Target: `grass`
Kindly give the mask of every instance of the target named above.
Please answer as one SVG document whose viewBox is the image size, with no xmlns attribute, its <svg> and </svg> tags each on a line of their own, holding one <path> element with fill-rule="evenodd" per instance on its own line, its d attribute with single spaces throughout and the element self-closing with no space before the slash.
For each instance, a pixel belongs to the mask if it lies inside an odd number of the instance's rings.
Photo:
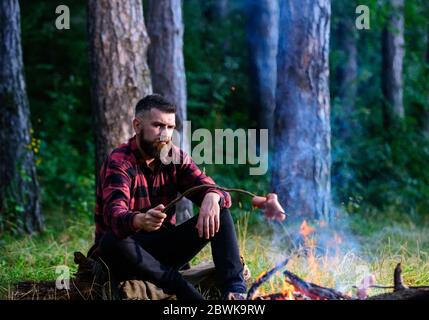
<svg viewBox="0 0 429 320">
<path fill-rule="evenodd" d="M 25 280 L 53 280 L 57 278 L 56 267 L 64 265 L 70 267 L 70 275 L 77 270 L 77 266 L 73 260 L 73 251 L 79 251 L 86 253 L 92 242 L 92 238 L 93 228 L 91 224 L 92 217 L 70 217 L 61 212 L 55 214 L 51 212 L 47 214 L 46 229 L 42 235 L 36 236 L 27 236 L 15 237 L 9 234 L 2 235 L 0 242 L 2 255 L 0 257 L 0 298 L 7 299 L 15 283 Z"/>
<path fill-rule="evenodd" d="M 352 287 L 359 284 L 364 276 L 370 274 L 375 275 L 377 284 L 391 285 L 393 280 L 393 270 L 398 262 L 402 261 L 404 281 L 409 285 L 429 285 L 429 224 L 424 221 L 415 222 L 405 216 L 398 216 L 391 212 L 362 216 L 354 215 L 345 220 L 334 222 L 331 226 L 308 222 L 316 230 L 305 237 L 300 234 L 301 221 L 280 226 L 265 222 L 256 211 L 234 212 L 240 250 L 252 274 L 251 283 L 262 273 L 269 270 L 285 258 L 289 257 L 288 269 L 308 281 L 347 292 L 352 293 Z M 93 232 L 92 217 L 86 216 L 71 217 L 61 213 L 49 213 L 46 232 L 39 236 L 25 236 L 17 238 L 10 235 L 3 235 L 0 243 L 2 254 L 0 258 L 0 297 L 7 300 L 15 282 L 26 280 L 54 280 L 57 276 L 55 272 L 57 266 L 66 264 L 70 269 L 70 275 L 77 270 L 72 257 L 75 250 L 86 253 L 92 243 Z M 260 293 L 272 293 L 281 291 L 284 286 L 283 277 L 279 273 L 261 287 Z M 191 262 L 194 264 L 211 258 L 210 247 L 208 246 Z M 378 289 L 373 289 L 370 294 L 383 293 Z"/>
</svg>

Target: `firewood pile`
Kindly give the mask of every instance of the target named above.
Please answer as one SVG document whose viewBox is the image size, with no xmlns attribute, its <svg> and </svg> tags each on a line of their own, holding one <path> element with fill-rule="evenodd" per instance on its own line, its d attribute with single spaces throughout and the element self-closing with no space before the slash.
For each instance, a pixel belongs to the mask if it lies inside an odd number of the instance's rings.
<svg viewBox="0 0 429 320">
<path fill-rule="evenodd" d="M 252 285 L 248 292 L 247 299 L 252 300 L 402 300 L 429 299 L 429 286 L 405 286 L 402 275 L 401 263 L 398 263 L 394 271 L 394 286 L 389 286 L 371 285 L 364 289 L 370 288 L 393 289 L 393 292 L 381 294 L 369 297 L 360 295 L 353 297 L 330 288 L 327 288 L 304 280 L 288 270 L 283 270 L 284 279 L 287 284 L 289 289 L 282 292 L 273 293 L 269 294 L 257 295 L 258 288 L 277 272 L 287 265 L 289 259 L 287 259 L 269 271 L 261 275 Z"/>
<path fill-rule="evenodd" d="M 286 266 L 289 260 L 290 259 L 286 259 L 271 270 L 261 275 L 254 283 L 248 291 L 247 299 L 252 300 L 252 299 L 257 300 L 348 300 L 352 298 L 333 289 L 327 288 L 305 281 L 293 273 L 287 270 L 283 271 L 283 275 L 285 276 L 285 280 L 293 290 L 288 290 L 284 292 L 265 295 L 256 295 L 257 289 L 272 276 Z"/>
</svg>

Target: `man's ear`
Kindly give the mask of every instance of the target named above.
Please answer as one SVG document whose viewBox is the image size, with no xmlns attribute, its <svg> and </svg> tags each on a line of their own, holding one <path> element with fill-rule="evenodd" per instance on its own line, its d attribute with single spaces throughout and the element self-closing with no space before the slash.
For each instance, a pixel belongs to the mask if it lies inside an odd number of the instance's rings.
<svg viewBox="0 0 429 320">
<path fill-rule="evenodd" d="M 133 127 L 135 132 L 138 133 L 140 131 L 141 127 L 141 121 L 139 119 L 135 118 L 134 117 L 132 124 L 133 122 Z"/>
</svg>

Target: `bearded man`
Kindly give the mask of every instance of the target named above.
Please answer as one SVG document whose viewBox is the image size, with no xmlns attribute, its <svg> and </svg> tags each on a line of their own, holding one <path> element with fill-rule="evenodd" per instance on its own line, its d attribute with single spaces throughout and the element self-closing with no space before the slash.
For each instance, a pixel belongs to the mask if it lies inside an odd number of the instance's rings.
<svg viewBox="0 0 429 320">
<path fill-rule="evenodd" d="M 204 184 L 215 184 L 213 180 L 202 172 L 189 155 L 171 142 L 175 124 L 176 107 L 160 95 L 153 94 L 145 97 L 137 103 L 133 123 L 135 135 L 126 143 L 113 150 L 106 158 L 101 168 L 97 185 L 97 194 L 95 216 L 95 243 L 88 255 L 102 258 L 118 279 L 138 279 L 150 281 L 168 293 L 175 294 L 178 299 L 200 300 L 205 298 L 178 272 L 210 241 L 216 272 L 216 278 L 224 299 L 237 299 L 247 291 L 243 276 L 243 265 L 241 261 L 232 217 L 228 209 L 231 205 L 231 198 L 229 194 L 216 188 L 207 188 L 189 195 L 188 198 L 200 207 L 198 215 L 179 225 L 175 225 L 175 213 L 173 208 L 164 212 L 165 206 L 177 197 L 178 192 L 182 193 L 192 187 Z M 170 156 L 178 161 L 164 163 L 162 154 Z"/>
</svg>

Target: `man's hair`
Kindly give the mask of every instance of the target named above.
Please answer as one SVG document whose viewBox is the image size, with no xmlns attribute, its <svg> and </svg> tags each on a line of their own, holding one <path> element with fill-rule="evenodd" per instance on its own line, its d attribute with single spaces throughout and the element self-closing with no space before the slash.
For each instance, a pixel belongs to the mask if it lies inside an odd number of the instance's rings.
<svg viewBox="0 0 429 320">
<path fill-rule="evenodd" d="M 161 111 L 168 113 L 175 113 L 176 111 L 176 106 L 172 103 L 167 100 L 162 96 L 158 94 L 150 94 L 152 95 L 148 95 L 139 101 L 136 106 L 135 110 L 135 114 L 136 116 L 143 112 L 144 111 L 149 111 L 153 108 L 155 108 Z"/>
</svg>

